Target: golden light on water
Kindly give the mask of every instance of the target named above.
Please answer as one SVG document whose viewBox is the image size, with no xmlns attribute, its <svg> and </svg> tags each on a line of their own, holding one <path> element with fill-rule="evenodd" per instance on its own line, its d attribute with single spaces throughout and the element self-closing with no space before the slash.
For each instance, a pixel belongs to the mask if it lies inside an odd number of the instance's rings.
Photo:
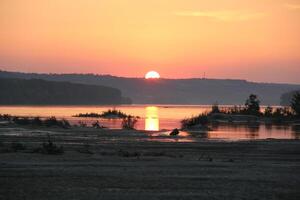
<svg viewBox="0 0 300 200">
<path fill-rule="evenodd" d="M 146 111 L 145 126 L 145 130 L 150 131 L 158 131 L 159 129 L 159 123 L 158 112 L 158 108 L 153 106 L 148 106 L 150 107 L 146 107 Z"/>
</svg>

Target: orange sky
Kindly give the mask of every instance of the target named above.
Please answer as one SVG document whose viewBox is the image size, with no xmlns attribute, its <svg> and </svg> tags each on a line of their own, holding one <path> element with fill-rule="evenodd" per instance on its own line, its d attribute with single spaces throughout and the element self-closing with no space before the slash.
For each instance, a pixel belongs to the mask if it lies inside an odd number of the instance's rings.
<svg viewBox="0 0 300 200">
<path fill-rule="evenodd" d="M 110 74 L 120 76 L 143 77 L 148 70 L 157 70 L 163 78 L 176 78 L 201 77 L 205 71 L 207 77 L 216 78 L 237 78 L 263 82 L 281 82 L 300 83 L 300 0 L 294 0 L 184 0 L 58 0 L 0 0 L 0 69 L 30 72 L 51 72 L 64 73 L 68 72 L 85 73 Z"/>
</svg>

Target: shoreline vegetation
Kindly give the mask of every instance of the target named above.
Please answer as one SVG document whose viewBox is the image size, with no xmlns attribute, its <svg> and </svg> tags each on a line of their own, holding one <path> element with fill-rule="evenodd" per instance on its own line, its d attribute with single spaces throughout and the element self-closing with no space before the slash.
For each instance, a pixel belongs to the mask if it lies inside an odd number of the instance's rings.
<svg viewBox="0 0 300 200">
<path fill-rule="evenodd" d="M 13 123 L 17 125 L 26 126 L 28 125 L 42 127 L 40 126 L 49 127 L 58 127 L 66 129 L 71 128 L 71 125 L 68 120 L 64 119 L 59 120 L 55 117 L 54 116 L 43 119 L 40 117 L 28 117 L 22 116 L 24 117 L 18 116 L 14 116 L 7 114 L 0 114 L 0 122 L 7 123 Z"/>
<path fill-rule="evenodd" d="M 210 112 L 204 113 L 199 115 L 184 119 L 181 122 L 181 130 L 197 130 L 206 131 L 210 130 L 209 125 L 215 123 L 238 124 L 259 124 L 263 123 L 268 124 L 277 124 L 281 125 L 284 124 L 289 125 L 296 124 L 300 124 L 300 93 L 295 93 L 290 103 L 290 106 L 283 107 L 279 107 L 275 108 L 270 106 L 266 107 L 263 111 L 260 106 L 260 102 L 257 95 L 251 94 L 246 101 L 244 106 L 235 106 L 228 108 L 220 108 L 218 104 L 214 104 Z"/>
<path fill-rule="evenodd" d="M 82 128 L 88 127 L 87 123 L 80 121 L 79 120 L 77 124 L 71 125 L 69 121 L 63 118 L 64 119 L 58 119 L 54 116 L 50 117 L 48 117 L 44 119 L 40 117 L 17 116 L 14 116 L 7 114 L 0 114 L 0 125 L 13 124 L 24 126 L 43 127 L 55 127 L 67 129 L 74 127 L 74 128 L 79 127 L 84 127 Z M 131 130 L 135 130 L 136 123 L 138 122 L 139 117 L 131 116 L 132 115 L 127 115 L 123 113 L 124 115 L 121 119 L 122 119 L 121 126 L 122 129 Z M 90 128 L 103 129 L 108 127 L 103 126 L 98 120 L 97 120 L 94 122 L 92 122 Z"/>
</svg>

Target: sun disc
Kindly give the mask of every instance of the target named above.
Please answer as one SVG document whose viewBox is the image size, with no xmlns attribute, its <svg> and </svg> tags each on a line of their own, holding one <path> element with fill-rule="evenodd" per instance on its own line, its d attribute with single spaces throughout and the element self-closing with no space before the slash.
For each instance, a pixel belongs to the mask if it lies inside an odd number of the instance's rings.
<svg viewBox="0 0 300 200">
<path fill-rule="evenodd" d="M 146 73 L 145 78 L 148 79 L 159 79 L 160 77 L 159 73 L 155 71 L 148 71 L 150 72 Z"/>
</svg>

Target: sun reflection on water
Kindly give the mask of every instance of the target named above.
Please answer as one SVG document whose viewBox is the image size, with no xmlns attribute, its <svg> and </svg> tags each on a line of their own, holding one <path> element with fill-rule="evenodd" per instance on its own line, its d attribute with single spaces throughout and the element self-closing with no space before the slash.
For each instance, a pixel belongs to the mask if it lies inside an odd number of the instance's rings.
<svg viewBox="0 0 300 200">
<path fill-rule="evenodd" d="M 146 108 L 145 126 L 145 130 L 150 131 L 158 131 L 159 129 L 159 124 L 158 111 L 158 107 L 152 106 L 149 106 L 147 107 Z"/>
</svg>

